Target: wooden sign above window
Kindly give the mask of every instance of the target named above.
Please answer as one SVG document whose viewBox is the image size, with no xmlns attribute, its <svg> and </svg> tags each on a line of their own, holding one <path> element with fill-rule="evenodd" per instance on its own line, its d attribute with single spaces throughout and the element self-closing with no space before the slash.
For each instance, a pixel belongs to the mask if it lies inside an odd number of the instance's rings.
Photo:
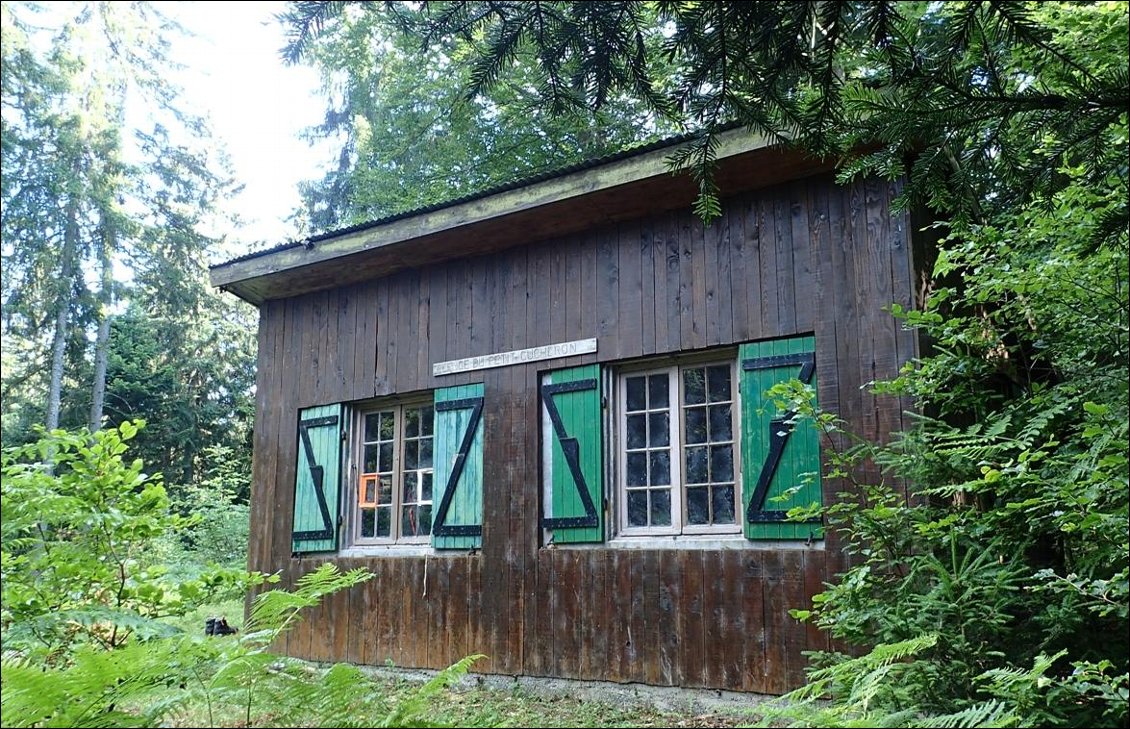
<svg viewBox="0 0 1130 729">
<path fill-rule="evenodd" d="M 493 368 L 593 353 L 597 352 L 597 338 L 551 344 L 525 349 L 484 355 L 440 362 L 433 364 L 433 376 L 439 376 Z"/>
</svg>

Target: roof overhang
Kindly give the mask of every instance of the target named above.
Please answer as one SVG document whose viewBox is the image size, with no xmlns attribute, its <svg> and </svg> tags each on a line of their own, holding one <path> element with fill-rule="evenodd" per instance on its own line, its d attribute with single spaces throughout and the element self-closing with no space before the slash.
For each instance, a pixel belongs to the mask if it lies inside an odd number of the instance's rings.
<svg viewBox="0 0 1130 729">
<path fill-rule="evenodd" d="M 385 276 L 403 269 L 489 253 L 605 224 L 692 206 L 698 189 L 688 172 L 672 174 L 667 161 L 676 144 L 541 180 L 531 184 L 330 235 L 240 258 L 210 268 L 211 284 L 256 305 L 266 300 L 293 296 Z M 715 179 L 722 195 L 729 195 L 831 170 L 833 161 L 816 159 L 782 145 L 772 145 L 763 137 L 738 129 L 719 134 Z"/>
</svg>

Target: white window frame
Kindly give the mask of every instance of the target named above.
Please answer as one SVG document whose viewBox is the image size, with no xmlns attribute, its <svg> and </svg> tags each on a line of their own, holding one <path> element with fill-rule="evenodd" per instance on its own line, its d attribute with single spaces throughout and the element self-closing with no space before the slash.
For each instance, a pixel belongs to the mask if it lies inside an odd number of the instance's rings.
<svg viewBox="0 0 1130 729">
<path fill-rule="evenodd" d="M 435 480 L 434 445 L 435 441 L 434 418 L 434 407 L 432 399 L 413 398 L 401 400 L 367 403 L 354 407 L 350 442 L 348 471 L 350 480 L 347 492 L 349 507 L 346 517 L 347 531 L 346 547 L 364 548 L 377 546 L 408 545 L 425 545 L 431 542 L 431 524 L 427 535 L 403 536 L 401 532 L 401 510 L 403 505 L 405 430 L 405 410 L 433 406 L 433 430 L 432 501 L 419 503 L 431 503 L 433 524 L 438 503 L 436 497 L 438 487 Z M 390 521 L 390 535 L 386 537 L 361 537 L 360 481 L 363 470 L 365 434 L 364 430 L 365 416 L 382 411 L 394 411 L 394 420 L 392 497 Z"/>
<path fill-rule="evenodd" d="M 615 434 L 612 449 L 614 464 L 617 536 L 740 535 L 743 531 L 743 511 L 741 457 L 741 406 L 736 357 L 730 354 L 724 357 L 697 358 L 664 362 L 662 366 L 650 365 L 623 368 L 614 376 L 616 409 L 612 416 Z M 683 414 L 685 406 L 683 369 L 703 368 L 725 364 L 730 370 L 731 404 L 731 423 L 734 475 L 734 524 L 691 525 L 685 522 L 687 511 L 687 485 L 684 481 L 683 464 L 686 435 Z M 670 431 L 668 448 L 671 454 L 671 526 L 629 526 L 628 521 L 627 494 L 627 378 L 662 374 L 668 374 L 668 412 Z"/>
</svg>

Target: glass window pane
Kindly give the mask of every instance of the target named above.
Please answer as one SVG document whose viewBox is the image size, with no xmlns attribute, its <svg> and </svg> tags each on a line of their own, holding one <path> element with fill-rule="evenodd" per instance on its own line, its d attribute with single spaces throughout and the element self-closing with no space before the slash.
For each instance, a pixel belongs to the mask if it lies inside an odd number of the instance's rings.
<svg viewBox="0 0 1130 729">
<path fill-rule="evenodd" d="M 668 486 L 671 482 L 671 451 L 651 451 L 647 454 L 651 463 L 651 467 L 647 473 L 647 483 L 653 486 Z"/>
<path fill-rule="evenodd" d="M 685 477 L 686 483 L 708 483 L 707 460 L 707 448 L 700 446 L 685 449 L 685 462 L 686 472 Z"/>
<path fill-rule="evenodd" d="M 710 462 L 711 481 L 715 483 L 730 482 L 734 481 L 733 454 L 732 445 L 729 444 L 720 446 L 711 446 Z"/>
<path fill-rule="evenodd" d="M 377 511 L 376 537 L 387 537 L 391 535 L 391 507 L 381 507 Z"/>
<path fill-rule="evenodd" d="M 429 436 L 433 435 L 434 423 L 434 414 L 432 405 L 428 405 L 420 409 L 421 429 L 421 435 L 425 436 Z"/>
<path fill-rule="evenodd" d="M 708 367 L 708 391 L 710 402 L 725 401 L 731 400 L 730 379 L 730 368 L 727 364 Z"/>
<path fill-rule="evenodd" d="M 401 535 L 405 537 L 417 536 L 419 533 L 419 517 L 416 506 L 404 506 L 401 511 L 402 516 L 401 523 Z"/>
<path fill-rule="evenodd" d="M 713 523 L 718 524 L 730 524 L 734 523 L 735 512 L 734 503 L 734 486 L 719 486 L 712 489 L 712 501 Z"/>
<path fill-rule="evenodd" d="M 374 441 L 378 439 L 379 433 L 379 414 L 375 413 L 369 413 L 364 416 L 364 441 Z"/>
<path fill-rule="evenodd" d="M 645 377 L 641 376 L 626 378 L 626 389 L 627 411 L 638 411 L 646 409 Z"/>
<path fill-rule="evenodd" d="M 419 434 L 419 410 L 413 408 L 409 408 L 404 410 L 405 424 L 405 438 L 416 438 Z"/>
<path fill-rule="evenodd" d="M 361 509 L 361 537 L 366 538 L 370 538 L 375 536 L 375 510 L 371 509 Z"/>
<path fill-rule="evenodd" d="M 403 469 L 407 471 L 418 469 L 419 442 L 415 440 L 407 440 L 404 444 L 404 460 Z"/>
<path fill-rule="evenodd" d="M 392 500 L 392 478 L 390 474 L 379 476 L 378 504 L 391 504 Z"/>
<path fill-rule="evenodd" d="M 685 408 L 684 413 L 687 443 L 693 444 L 698 443 L 705 443 L 707 440 L 707 421 L 706 408 L 703 407 Z"/>
<path fill-rule="evenodd" d="M 374 503 L 376 494 L 376 479 L 371 477 L 365 479 L 362 481 L 363 485 L 362 501 L 366 503 Z"/>
<path fill-rule="evenodd" d="M 649 472 L 649 485 L 668 485 L 671 483 L 670 472 L 670 452 L 667 450 L 649 452 L 650 467 Z"/>
<path fill-rule="evenodd" d="M 647 416 L 643 413 L 634 415 L 628 415 L 626 419 L 626 428 L 627 432 L 626 443 L 628 449 L 636 449 L 646 447 L 646 424 Z"/>
<path fill-rule="evenodd" d="M 425 472 L 421 474 L 421 491 L 420 500 L 423 502 L 431 502 L 433 499 L 433 474 L 430 472 Z"/>
<path fill-rule="evenodd" d="M 705 371 L 699 367 L 694 369 L 686 369 L 683 371 L 684 393 L 684 400 L 687 405 L 701 404 L 705 402 L 706 385 L 705 384 Z"/>
<path fill-rule="evenodd" d="M 687 488 L 687 518 L 689 524 L 706 524 L 710 523 L 709 504 L 709 495 L 710 487 L 705 487 Z"/>
<path fill-rule="evenodd" d="M 392 411 L 380 412 L 380 440 L 391 440 L 394 438 L 395 426 L 395 417 Z"/>
<path fill-rule="evenodd" d="M 419 527 L 419 535 L 430 535 L 431 531 L 432 515 L 432 504 L 423 504 L 418 507 Z"/>
<path fill-rule="evenodd" d="M 634 453 L 628 453 L 626 457 L 627 486 L 642 486 L 647 484 L 647 456 L 646 452 L 636 452 Z"/>
<path fill-rule="evenodd" d="M 722 405 L 716 405 L 710 406 L 709 411 L 710 440 L 715 442 L 720 441 L 732 440 L 732 427 L 731 406 L 730 402 Z"/>
<path fill-rule="evenodd" d="M 647 518 L 648 514 L 648 499 L 646 490 L 633 490 L 627 492 L 627 502 L 628 522 L 629 526 L 647 526 L 648 522 Z"/>
<path fill-rule="evenodd" d="M 669 376 L 665 373 L 660 374 L 656 374 L 648 376 L 649 398 L 648 408 L 655 409 L 668 407 L 669 403 L 668 397 L 669 385 Z"/>
<path fill-rule="evenodd" d="M 363 473 L 375 473 L 379 471 L 378 452 L 378 446 L 374 444 L 364 446 Z"/>
<path fill-rule="evenodd" d="M 419 441 L 420 446 L 419 451 L 419 462 L 418 467 L 422 469 L 433 468 L 433 463 L 432 459 L 433 455 L 433 439 L 429 437 Z"/>
<path fill-rule="evenodd" d="M 671 498 L 669 489 L 658 489 L 647 491 L 650 495 L 650 522 L 652 526 L 671 526 Z"/>
<path fill-rule="evenodd" d="M 379 445 L 379 451 L 378 470 L 381 472 L 391 472 L 393 469 L 393 442 L 384 442 Z"/>
<path fill-rule="evenodd" d="M 670 442 L 670 432 L 669 411 L 653 413 L 648 414 L 649 445 L 653 447 L 658 446 L 668 446 Z"/>
<path fill-rule="evenodd" d="M 408 504 L 416 502 L 417 480 L 417 473 L 405 473 L 403 477 L 402 494 L 402 504 Z"/>
</svg>

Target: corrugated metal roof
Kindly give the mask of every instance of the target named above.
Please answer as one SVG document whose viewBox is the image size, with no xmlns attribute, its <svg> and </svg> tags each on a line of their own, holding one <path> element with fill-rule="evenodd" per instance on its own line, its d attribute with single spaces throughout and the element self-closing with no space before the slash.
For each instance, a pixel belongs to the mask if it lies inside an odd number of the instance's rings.
<svg viewBox="0 0 1130 729">
<path fill-rule="evenodd" d="M 213 269 L 317 242 L 365 230 L 399 220 L 440 210 L 581 171 L 587 170 L 634 156 L 685 143 L 697 138 L 700 132 L 690 132 L 639 145 L 626 148 L 618 152 L 568 165 L 525 177 L 453 199 L 413 209 L 363 223 L 322 233 L 300 240 L 292 241 L 262 250 L 249 253 L 209 267 Z M 731 123 L 719 128 L 720 132 L 740 127 L 741 123 Z"/>
</svg>

